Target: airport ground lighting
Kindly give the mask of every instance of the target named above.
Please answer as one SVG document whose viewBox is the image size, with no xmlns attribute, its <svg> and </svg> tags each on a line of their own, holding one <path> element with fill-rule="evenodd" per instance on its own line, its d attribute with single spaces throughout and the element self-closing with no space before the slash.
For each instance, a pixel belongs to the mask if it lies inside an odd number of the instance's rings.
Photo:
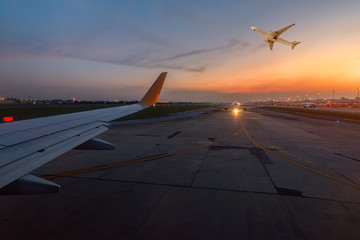
<svg viewBox="0 0 360 240">
<path fill-rule="evenodd" d="M 318 103 L 320 93 L 317 93 L 317 105 Z"/>
</svg>

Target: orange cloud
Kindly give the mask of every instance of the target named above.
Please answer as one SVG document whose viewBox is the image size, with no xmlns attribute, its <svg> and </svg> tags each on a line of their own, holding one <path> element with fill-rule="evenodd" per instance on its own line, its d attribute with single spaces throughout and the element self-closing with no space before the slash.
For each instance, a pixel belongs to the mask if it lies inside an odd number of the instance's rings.
<svg viewBox="0 0 360 240">
<path fill-rule="evenodd" d="M 346 49 L 337 49 L 330 51 L 333 48 L 329 48 L 322 51 L 311 51 L 305 52 L 301 55 L 287 55 L 286 57 L 272 56 L 265 56 L 257 61 L 246 62 L 246 60 L 234 60 L 221 69 L 220 67 L 210 72 L 197 77 L 195 82 L 193 78 L 183 85 L 189 90 L 222 92 L 229 93 L 246 93 L 251 94 L 277 92 L 285 93 L 308 92 L 330 92 L 335 89 L 338 92 L 354 92 L 360 85 L 360 54 Z"/>
</svg>

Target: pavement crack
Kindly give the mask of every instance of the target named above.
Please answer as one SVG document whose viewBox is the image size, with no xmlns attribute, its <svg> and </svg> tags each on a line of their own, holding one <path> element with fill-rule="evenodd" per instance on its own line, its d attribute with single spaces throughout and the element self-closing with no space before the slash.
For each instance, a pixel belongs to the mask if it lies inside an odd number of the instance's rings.
<svg viewBox="0 0 360 240">
<path fill-rule="evenodd" d="M 206 159 L 209 152 L 209 148 L 210 149 L 209 147 L 204 157 L 203 158 L 199 168 L 198 169 L 192 181 L 191 186 L 193 186 L 198 175 Z"/>
<path fill-rule="evenodd" d="M 167 139 L 170 139 L 176 136 L 181 133 L 182 133 L 182 131 L 178 131 L 168 136 Z"/>
<path fill-rule="evenodd" d="M 187 185 L 176 184 L 164 183 L 157 183 L 145 181 L 127 180 L 112 179 L 100 178 L 102 179 L 96 178 L 87 177 L 73 176 L 69 176 L 65 178 L 81 179 L 97 181 L 117 182 L 124 183 L 129 183 L 149 185 L 180 188 L 191 189 L 196 189 L 209 190 L 229 192 L 246 193 L 257 194 L 272 195 L 288 197 L 294 197 L 308 199 L 328 201 L 340 203 L 355 204 L 360 206 L 360 202 L 347 201 L 328 198 L 315 197 L 297 194 L 296 192 L 302 192 L 292 189 L 282 188 L 278 188 L 283 194 L 273 192 L 269 192 L 255 191 L 235 189 L 229 189 L 210 187 L 199 186 Z M 156 204 L 160 203 L 160 198 Z M 168 188 L 164 193 L 164 194 L 169 190 Z M 160 197 L 161 198 L 164 196 Z"/>
<path fill-rule="evenodd" d="M 136 232 L 135 230 L 133 236 L 130 237 L 130 239 L 137 239 L 137 236 L 136 236 L 140 229 L 144 228 L 143 227 L 146 223 L 150 217 L 157 208 L 161 201 L 167 193 L 169 191 L 169 187 L 168 189 L 167 187 L 158 199 L 155 204 L 154 204 L 149 212 L 139 224 Z"/>
<path fill-rule="evenodd" d="M 286 188 L 284 188 L 276 187 L 276 189 L 278 193 L 278 194 L 282 195 L 291 196 L 302 196 L 302 192 L 297 190 Z"/>
<path fill-rule="evenodd" d="M 334 153 L 334 154 L 348 159 L 358 162 L 360 162 L 360 159 L 358 159 L 344 155 L 340 153 Z"/>
</svg>

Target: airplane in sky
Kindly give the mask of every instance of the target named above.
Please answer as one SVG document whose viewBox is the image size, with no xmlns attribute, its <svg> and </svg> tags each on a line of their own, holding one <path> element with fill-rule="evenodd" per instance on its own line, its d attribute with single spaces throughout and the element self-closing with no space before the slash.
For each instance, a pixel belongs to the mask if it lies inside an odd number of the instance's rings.
<svg viewBox="0 0 360 240">
<path fill-rule="evenodd" d="M 293 41 L 294 42 L 289 42 L 281 38 L 279 38 L 280 35 L 290 28 L 296 24 L 292 24 L 288 26 L 274 32 L 272 31 L 267 32 L 259 28 L 255 27 L 251 27 L 252 30 L 257 32 L 265 36 L 266 36 L 267 39 L 263 40 L 269 44 L 270 50 L 272 50 L 274 42 L 276 41 L 290 46 L 291 46 L 293 50 L 295 46 L 301 42 Z"/>
<path fill-rule="evenodd" d="M 59 185 L 39 177 L 29 174 L 31 172 L 44 164 L 73 149 L 100 150 L 110 150 L 116 147 L 110 143 L 94 137 L 107 130 L 111 121 L 155 105 L 159 97 L 167 72 L 162 72 L 139 103 L 131 105 L 108 108 L 68 114 L 4 123 L 0 124 L 0 194 L 19 194 L 52 193 L 57 192 L 61 189 Z"/>
</svg>

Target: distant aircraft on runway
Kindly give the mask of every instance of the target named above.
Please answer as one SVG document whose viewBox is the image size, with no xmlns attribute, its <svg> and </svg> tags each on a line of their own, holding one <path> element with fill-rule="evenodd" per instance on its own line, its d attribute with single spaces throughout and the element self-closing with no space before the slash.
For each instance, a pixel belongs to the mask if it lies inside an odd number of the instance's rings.
<svg viewBox="0 0 360 240">
<path fill-rule="evenodd" d="M 283 44 L 290 45 L 293 50 L 295 46 L 301 42 L 292 41 L 294 42 L 289 42 L 281 38 L 279 38 L 280 35 L 290 28 L 296 24 L 292 24 L 288 26 L 274 32 L 272 31 L 267 32 L 259 28 L 255 27 L 251 27 L 252 30 L 257 32 L 265 36 L 266 36 L 267 39 L 263 40 L 269 44 L 270 50 L 272 50 L 274 42 L 276 41 L 281 43 Z"/>
<path fill-rule="evenodd" d="M 5 123 L 0 124 L 0 194 L 18 194 L 51 193 L 60 191 L 60 186 L 54 183 L 30 174 L 29 173 L 59 156 L 75 148 L 89 150 L 110 150 L 115 148 L 115 146 L 100 139 L 94 137 L 107 130 L 110 121 L 139 111 L 154 105 L 158 100 L 167 72 L 162 72 L 145 95 L 141 101 L 137 104 L 95 110 L 27 120 Z"/>
<path fill-rule="evenodd" d="M 316 107 L 315 103 L 309 102 L 305 102 L 304 104 L 303 102 L 303 107 L 306 108 L 315 108 Z"/>
<path fill-rule="evenodd" d="M 236 114 L 241 110 L 246 111 L 247 111 L 248 108 L 246 106 L 242 106 L 241 103 L 240 103 L 236 101 L 231 104 L 229 104 L 225 105 L 224 109 L 226 110 L 230 110 Z"/>
</svg>

